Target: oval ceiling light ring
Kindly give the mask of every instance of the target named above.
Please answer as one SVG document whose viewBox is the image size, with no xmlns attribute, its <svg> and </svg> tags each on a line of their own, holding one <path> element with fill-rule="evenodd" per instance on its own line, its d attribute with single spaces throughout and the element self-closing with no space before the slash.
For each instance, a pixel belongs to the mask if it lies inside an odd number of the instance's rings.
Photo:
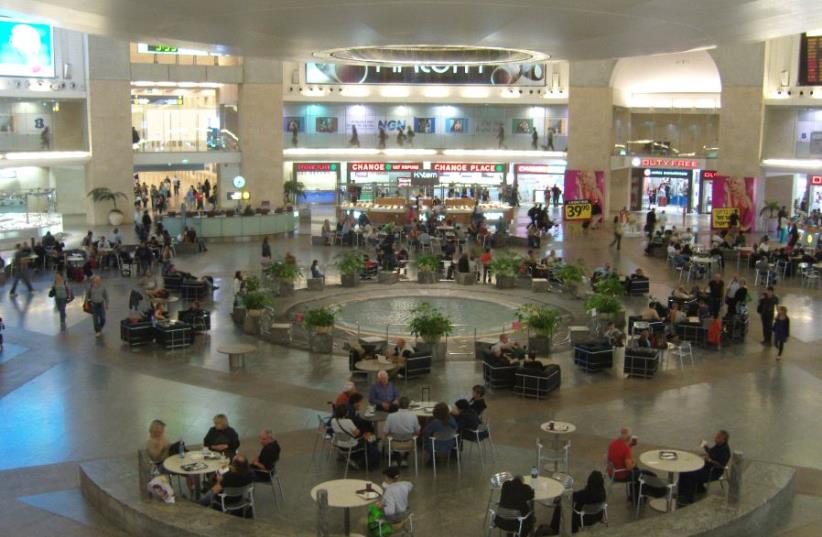
<svg viewBox="0 0 822 537">
<path fill-rule="evenodd" d="M 401 65 L 406 66 L 425 65 L 429 66 L 464 65 L 497 65 L 515 63 L 528 63 L 546 61 L 550 56 L 544 53 L 523 49 L 500 47 L 450 45 L 385 45 L 383 46 L 364 46 L 337 48 L 313 53 L 316 58 L 331 61 L 370 65 Z"/>
</svg>

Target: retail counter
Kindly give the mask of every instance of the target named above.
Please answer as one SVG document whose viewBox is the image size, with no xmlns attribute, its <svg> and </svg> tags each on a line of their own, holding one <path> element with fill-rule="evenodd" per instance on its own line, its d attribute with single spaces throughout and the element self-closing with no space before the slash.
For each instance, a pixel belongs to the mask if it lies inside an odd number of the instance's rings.
<svg viewBox="0 0 822 537">
<path fill-rule="evenodd" d="M 193 228 L 199 237 L 210 238 L 252 236 L 257 236 L 291 232 L 297 229 L 299 222 L 297 211 L 277 214 L 271 213 L 266 215 L 238 216 L 227 217 L 223 216 L 212 217 L 188 216 L 184 219 L 179 215 L 171 217 L 167 216 L 163 217 L 163 224 L 172 236 L 177 236 L 181 233 L 184 226 Z"/>
<path fill-rule="evenodd" d="M 348 211 L 360 211 L 365 212 L 371 222 L 376 225 L 380 225 L 388 223 L 403 225 L 405 221 L 406 208 L 397 206 L 379 206 L 369 202 L 362 202 L 356 204 L 346 203 L 338 207 L 338 219 L 342 219 L 343 214 Z M 490 204 L 479 204 L 479 212 L 485 216 L 491 225 L 503 218 L 510 222 L 513 218 L 514 209 L 505 204 L 490 203 Z M 466 226 L 470 224 L 473 211 L 473 207 L 468 206 L 446 207 L 445 214 L 455 222 Z"/>
</svg>

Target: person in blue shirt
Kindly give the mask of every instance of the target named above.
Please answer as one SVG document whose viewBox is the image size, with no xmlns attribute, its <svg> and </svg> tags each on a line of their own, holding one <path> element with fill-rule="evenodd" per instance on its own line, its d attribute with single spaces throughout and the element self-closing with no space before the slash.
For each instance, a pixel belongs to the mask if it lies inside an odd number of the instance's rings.
<svg viewBox="0 0 822 537">
<path fill-rule="evenodd" d="M 438 402 L 433 409 L 433 418 L 426 426 L 421 435 L 424 448 L 433 460 L 432 446 L 431 437 L 435 439 L 435 448 L 436 453 L 447 453 L 456 447 L 456 438 L 452 436 L 458 431 L 458 425 L 456 419 L 451 414 L 448 405 L 443 402 Z"/>
<path fill-rule="evenodd" d="M 388 373 L 384 370 L 380 370 L 377 375 L 377 381 L 369 388 L 368 399 L 369 403 L 379 410 L 387 412 L 395 412 L 398 408 L 398 403 L 400 395 L 398 389 L 390 382 Z"/>
</svg>

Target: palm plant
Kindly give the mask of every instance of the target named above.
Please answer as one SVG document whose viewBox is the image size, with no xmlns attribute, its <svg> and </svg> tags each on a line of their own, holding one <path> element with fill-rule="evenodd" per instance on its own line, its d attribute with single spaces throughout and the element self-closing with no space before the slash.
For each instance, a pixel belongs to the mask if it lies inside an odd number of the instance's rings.
<svg viewBox="0 0 822 537">
<path fill-rule="evenodd" d="M 287 202 L 294 204 L 297 204 L 300 197 L 304 195 L 305 191 L 305 187 L 303 183 L 295 179 L 291 179 L 283 183 L 283 187 Z"/>
<path fill-rule="evenodd" d="M 112 202 L 115 211 L 119 211 L 117 204 L 117 200 L 118 198 L 126 200 L 127 196 L 125 193 L 117 191 L 113 191 L 109 188 L 105 187 L 97 187 L 88 192 L 87 197 L 91 198 L 94 203 L 98 203 L 110 201 Z"/>
</svg>

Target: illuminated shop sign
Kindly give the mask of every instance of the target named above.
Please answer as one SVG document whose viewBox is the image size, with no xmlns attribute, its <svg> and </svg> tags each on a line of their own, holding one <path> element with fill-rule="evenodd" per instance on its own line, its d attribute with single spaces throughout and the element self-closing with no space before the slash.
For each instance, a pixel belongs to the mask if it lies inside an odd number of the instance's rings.
<svg viewBox="0 0 822 537">
<path fill-rule="evenodd" d="M 643 158 L 641 161 L 640 167 L 651 168 L 684 168 L 695 169 L 700 167 L 699 160 L 677 159 L 653 158 Z"/>
<path fill-rule="evenodd" d="M 822 176 L 813 176 L 809 179 L 811 179 L 811 184 L 817 186 L 822 186 Z"/>
<path fill-rule="evenodd" d="M 432 168 L 434 171 L 441 172 L 474 173 L 504 173 L 506 168 L 504 164 L 483 163 L 456 163 L 444 162 L 442 163 L 433 163 Z"/>
<path fill-rule="evenodd" d="M 300 172 L 336 172 L 339 167 L 339 163 L 295 163 L 294 166 L 295 171 Z"/>
<path fill-rule="evenodd" d="M 398 172 L 419 170 L 423 167 L 421 163 L 395 163 L 373 162 L 355 162 L 350 164 L 350 172 L 381 172 L 390 171 Z"/>
<path fill-rule="evenodd" d="M 411 174 L 411 185 L 419 187 L 434 186 L 439 185 L 439 173 L 436 171 L 425 170 L 423 171 L 416 171 Z"/>
<path fill-rule="evenodd" d="M 132 104 L 143 105 L 149 104 L 164 105 L 174 105 L 178 106 L 184 104 L 183 96 L 179 95 L 132 95 Z"/>
<path fill-rule="evenodd" d="M 658 168 L 654 169 L 644 169 L 644 176 L 655 177 L 678 178 L 690 178 L 692 173 L 690 170 L 674 169 L 661 169 Z"/>
<path fill-rule="evenodd" d="M 564 171 L 564 166 L 540 164 L 519 164 L 514 167 L 517 174 L 541 174 L 545 175 L 550 174 L 562 174 Z"/>
<path fill-rule="evenodd" d="M 717 172 L 712 170 L 703 170 L 701 173 L 703 179 L 713 179 L 717 176 Z"/>
<path fill-rule="evenodd" d="M 349 65 L 326 63 L 316 63 L 308 62 L 306 66 L 306 83 L 311 84 L 403 84 L 407 85 L 422 84 L 522 86 L 545 86 L 545 65 L 540 63 L 531 63 L 504 65 L 428 65 L 406 66 L 381 66 Z"/>
<path fill-rule="evenodd" d="M 162 44 L 138 43 L 137 48 L 138 53 L 147 54 L 170 55 L 203 56 L 221 56 L 222 54 L 210 52 L 206 50 L 196 49 L 182 48 L 170 45 Z"/>
</svg>

